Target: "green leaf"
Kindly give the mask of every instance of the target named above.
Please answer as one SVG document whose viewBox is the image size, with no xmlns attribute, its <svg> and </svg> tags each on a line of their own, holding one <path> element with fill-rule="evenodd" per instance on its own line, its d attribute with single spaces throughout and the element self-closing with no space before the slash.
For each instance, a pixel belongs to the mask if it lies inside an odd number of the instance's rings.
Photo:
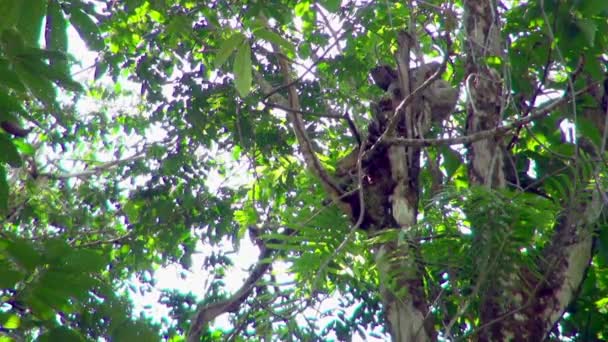
<svg viewBox="0 0 608 342">
<path fill-rule="evenodd" d="M 42 259 L 40 254 L 35 250 L 31 243 L 25 240 L 14 240 L 9 242 L 6 248 L 8 253 L 15 261 L 15 262 L 29 271 L 34 271 L 34 269 L 42 263 Z"/>
<path fill-rule="evenodd" d="M 604 265 L 608 265 L 608 227 L 604 226 L 603 229 L 599 229 L 598 236 L 598 256 Z"/>
<path fill-rule="evenodd" d="M 2 323 L 2 327 L 6 329 L 18 329 L 21 323 L 20 317 L 16 315 L 10 315 L 10 317 Z"/>
<path fill-rule="evenodd" d="M 608 12 L 608 1 L 580 1 L 581 9 L 580 9 L 582 14 L 583 13 L 585 17 L 589 17 L 603 13 Z"/>
<path fill-rule="evenodd" d="M 77 31 L 80 36 L 85 42 L 88 48 L 95 51 L 99 51 L 103 49 L 104 45 L 103 40 L 99 31 L 97 24 L 92 20 L 90 16 L 81 9 L 74 6 L 71 7 L 70 14 L 70 21 Z"/>
<path fill-rule="evenodd" d="M 237 145 L 233 148 L 232 152 L 232 156 L 233 160 L 237 161 L 240 159 L 242 152 L 241 146 Z"/>
<path fill-rule="evenodd" d="M 21 9 L 24 2 L 20 0 L 2 0 L 0 3 L 0 31 L 6 28 L 16 25 L 20 16 Z"/>
<path fill-rule="evenodd" d="M 577 126 L 577 136 L 585 138 L 591 141 L 596 147 L 601 145 L 602 132 L 599 132 L 598 127 L 590 120 L 584 117 L 580 116 L 577 119 L 576 128 Z"/>
<path fill-rule="evenodd" d="M 0 151 L 3 151 L 0 154 L 0 162 L 5 162 L 14 167 L 19 167 L 22 165 L 22 161 L 16 146 L 15 146 L 10 138 L 5 134 L 0 134 Z"/>
<path fill-rule="evenodd" d="M 18 92 L 24 93 L 26 92 L 26 88 L 19 78 L 16 72 L 12 69 L 12 65 L 9 69 L 9 62 L 5 59 L 0 58 L 0 84 L 14 90 Z"/>
<path fill-rule="evenodd" d="M 19 101 L 13 96 L 11 96 L 7 93 L 0 89 L 0 121 L 16 121 L 16 117 L 13 116 L 14 113 L 19 113 L 24 114 L 26 112 L 22 105 L 20 101 Z"/>
<path fill-rule="evenodd" d="M 106 258 L 102 255 L 95 251 L 89 250 L 77 250 L 66 257 L 63 261 L 63 266 L 72 271 L 89 272 L 94 272 L 99 270 L 106 266 Z"/>
<path fill-rule="evenodd" d="M 222 66 L 234 51 L 237 47 L 243 43 L 246 37 L 240 32 L 236 32 L 229 38 L 223 42 L 219 50 L 216 55 L 214 63 L 215 67 L 218 68 Z"/>
<path fill-rule="evenodd" d="M 5 54 L 12 60 L 21 54 L 26 50 L 26 46 L 24 38 L 21 33 L 17 30 L 12 27 L 2 31 L 0 35 L 0 46 Z"/>
<path fill-rule="evenodd" d="M 294 46 L 287 40 L 279 35 L 275 32 L 265 28 L 261 28 L 253 32 L 256 36 L 266 41 L 279 46 L 291 53 L 295 52 Z"/>
<path fill-rule="evenodd" d="M 11 266 L 4 263 L 0 263 L 0 288 L 13 288 L 17 282 L 22 281 L 24 277 L 21 273 L 11 268 Z"/>
<path fill-rule="evenodd" d="M 236 222 L 238 222 L 241 227 L 247 227 L 251 225 L 256 223 L 258 219 L 257 213 L 250 207 L 248 207 L 241 210 L 236 210 L 234 214 L 234 218 Z"/>
<path fill-rule="evenodd" d="M 121 324 L 112 332 L 112 336 L 111 340 L 118 341 L 150 341 L 159 340 L 158 336 L 155 335 L 149 328 L 138 322 L 125 321 Z"/>
<path fill-rule="evenodd" d="M 575 21 L 575 25 L 579 28 L 587 40 L 590 46 L 593 46 L 595 41 L 595 35 L 598 29 L 596 24 L 595 24 L 593 20 L 589 19 L 576 19 Z"/>
<path fill-rule="evenodd" d="M 5 169 L 4 165 L 0 164 L 0 214 L 6 214 L 8 210 L 8 204 L 9 188 L 8 184 L 7 179 L 6 169 Z"/>
<path fill-rule="evenodd" d="M 58 65 L 49 65 L 43 62 L 38 56 L 30 55 L 21 58 L 20 61 L 27 70 L 36 75 L 42 76 L 50 81 L 55 82 L 63 88 L 69 90 L 77 92 L 83 91 L 83 87 L 77 82 L 71 79 L 67 68 L 64 68 Z"/>
<path fill-rule="evenodd" d="M 59 51 L 67 54 L 68 42 L 67 29 L 68 23 L 64 16 L 62 9 L 57 1 L 50 1 L 48 7 L 47 12 L 45 34 L 46 49 Z M 52 66 L 56 65 L 58 69 L 65 75 L 69 75 L 69 67 L 67 62 L 67 58 L 51 58 L 50 62 Z"/>
<path fill-rule="evenodd" d="M 186 36 L 192 32 L 192 19 L 185 15 L 179 15 L 173 17 L 167 25 L 166 28 L 166 33 L 171 36 L 176 40 L 184 36 Z"/>
<path fill-rule="evenodd" d="M 21 33 L 27 43 L 33 46 L 38 46 L 42 29 L 42 23 L 45 17 L 47 2 L 46 0 L 22 0 L 22 9 L 21 14 L 17 28 Z"/>
<path fill-rule="evenodd" d="M 302 17 L 310 11 L 310 1 L 303 1 L 296 4 L 296 5 L 294 9 L 295 11 L 296 16 L 301 17 Z"/>
<path fill-rule="evenodd" d="M 21 64 L 16 64 L 15 69 L 21 81 L 26 85 L 29 90 L 35 97 L 46 105 L 50 107 L 56 107 L 56 94 L 55 89 L 52 84 L 46 79 L 41 77 L 41 75 L 33 73 L 25 65 Z"/>
<path fill-rule="evenodd" d="M 462 158 L 460 154 L 453 150 L 448 146 L 440 146 L 439 150 L 443 158 L 443 164 L 442 164 L 446 171 L 447 177 L 451 178 L 457 170 L 462 164 Z"/>
<path fill-rule="evenodd" d="M 248 43 L 243 43 L 238 49 L 236 53 L 233 69 L 234 74 L 235 78 L 235 84 L 240 96 L 244 97 L 248 95 L 250 91 L 252 80 L 252 72 L 251 49 Z"/>
<path fill-rule="evenodd" d="M 72 247 L 66 242 L 60 239 L 55 238 L 44 241 L 44 253 L 45 257 L 50 263 L 59 264 L 65 256 L 72 252 Z"/>
<path fill-rule="evenodd" d="M 76 332 L 66 327 L 58 327 L 51 330 L 46 333 L 39 336 L 35 341 L 40 342 L 53 342 L 57 341 L 70 342 L 80 342 L 86 340 Z"/>
<path fill-rule="evenodd" d="M 16 146 L 18 150 L 21 154 L 29 156 L 33 156 L 35 154 L 36 150 L 33 145 L 22 139 L 17 139 L 19 140 L 13 140 L 14 145 Z"/>
</svg>

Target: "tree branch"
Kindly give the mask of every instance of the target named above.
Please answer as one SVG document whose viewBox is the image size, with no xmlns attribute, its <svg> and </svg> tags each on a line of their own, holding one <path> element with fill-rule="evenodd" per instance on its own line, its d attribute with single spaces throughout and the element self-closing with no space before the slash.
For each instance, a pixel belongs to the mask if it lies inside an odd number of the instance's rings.
<svg viewBox="0 0 608 342">
<path fill-rule="evenodd" d="M 146 152 L 142 151 L 130 157 L 125 158 L 111 161 L 103 163 L 99 165 L 95 166 L 90 169 L 82 171 L 70 173 L 65 173 L 57 174 L 49 172 L 47 173 L 39 173 L 38 176 L 56 180 L 64 180 L 72 178 L 85 178 L 96 175 L 109 170 L 120 165 L 133 161 L 138 160 L 143 158 L 145 153 Z"/>
<path fill-rule="evenodd" d="M 302 118 L 299 113 L 300 109 L 299 98 L 294 83 L 291 79 L 291 70 L 287 58 L 281 53 L 279 47 L 274 46 L 274 49 L 278 52 L 279 66 L 283 75 L 285 84 L 288 90 L 288 99 L 290 111 L 287 111 L 287 116 L 292 125 L 295 134 L 298 141 L 300 151 L 303 156 L 307 166 L 311 171 L 320 181 L 323 187 L 332 200 L 337 199 L 341 209 L 350 215 L 352 210 L 346 203 L 339 201 L 343 193 L 341 189 L 321 164 L 314 152 L 312 144 L 306 132 Z"/>
<path fill-rule="evenodd" d="M 197 309 L 190 328 L 187 339 L 188 342 L 199 342 L 203 331 L 211 321 L 221 314 L 238 310 L 238 309 L 250 294 L 258 280 L 264 275 L 271 265 L 267 260 L 272 254 L 271 250 L 261 246 L 262 251 L 257 263 L 249 276 L 239 290 L 227 299 L 214 303 L 208 304 Z"/>
<path fill-rule="evenodd" d="M 343 115 L 338 114 L 326 113 L 322 114 L 322 113 L 309 112 L 300 110 L 296 110 L 286 106 L 268 101 L 267 101 L 265 102 L 264 102 L 267 106 L 275 108 L 289 112 L 310 116 L 322 117 L 334 119 L 338 119 L 342 120 L 344 119 L 348 120 L 348 118 Z"/>
<path fill-rule="evenodd" d="M 424 139 L 394 138 L 386 138 L 384 142 L 391 144 L 420 147 L 436 146 L 462 144 L 466 144 L 485 139 L 498 135 L 504 134 L 510 130 L 514 129 L 529 123 L 546 115 L 564 103 L 568 103 L 571 99 L 568 95 L 553 101 L 543 108 L 530 115 L 514 121 L 508 124 L 491 129 L 479 131 L 475 133 L 463 136 L 452 138 Z M 576 96 L 580 95 L 599 82 L 595 82 L 576 92 Z"/>
<path fill-rule="evenodd" d="M 324 189 L 330 197 L 331 201 L 337 205 L 342 211 L 349 215 L 351 214 L 352 210 L 348 204 L 342 201 L 344 193 L 337 185 L 320 163 L 314 152 L 309 138 L 306 133 L 300 110 L 298 97 L 294 85 L 289 86 L 289 101 L 274 91 L 270 84 L 264 78 L 261 74 L 255 72 L 256 80 L 262 91 L 268 95 L 265 96 L 273 102 L 272 106 L 279 107 L 287 112 L 287 116 L 293 127 L 299 146 L 301 152 L 304 158 L 306 165 L 311 171 L 321 182 Z M 290 84 L 290 69 L 285 56 L 279 55 L 282 72 L 284 73 L 286 84 Z"/>
<path fill-rule="evenodd" d="M 335 40 L 319 57 L 319 58 L 306 68 L 304 73 L 297 78 L 284 83 L 284 84 L 265 93 L 264 97 L 262 100 L 263 102 L 268 98 L 279 92 L 284 89 L 288 89 L 296 84 L 302 80 L 307 74 L 311 72 L 314 67 L 320 62 L 321 62 L 323 57 L 329 53 L 339 42 L 339 40 Z M 275 45 L 274 49 L 278 55 L 279 61 L 286 58 Z M 342 34 L 340 38 L 344 37 L 346 34 L 351 32 L 353 30 L 347 30 Z"/>
</svg>

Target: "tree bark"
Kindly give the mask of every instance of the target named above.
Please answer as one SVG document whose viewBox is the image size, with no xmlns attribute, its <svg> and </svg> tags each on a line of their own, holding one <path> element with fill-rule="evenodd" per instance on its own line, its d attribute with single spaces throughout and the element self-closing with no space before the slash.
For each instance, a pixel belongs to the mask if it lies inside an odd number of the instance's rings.
<svg viewBox="0 0 608 342">
<path fill-rule="evenodd" d="M 576 196 L 566 201 L 560 219 L 556 222 L 551 242 L 544 250 L 533 268 L 515 267 L 493 270 L 492 284 L 486 284 L 480 294 L 480 320 L 476 337 L 478 341 L 542 341 L 548 336 L 556 323 L 561 317 L 583 280 L 592 255 L 592 231 L 588 226 L 598 218 L 600 207 L 600 197 L 598 191 L 587 191 L 587 200 L 581 200 L 582 196 Z M 498 72 L 487 66 L 487 57 L 495 56 L 502 58 L 499 15 L 492 0 L 465 0 L 466 61 L 466 80 L 468 115 L 466 131 L 468 135 L 498 127 L 502 120 L 503 99 L 502 80 Z M 504 157 L 505 151 L 501 137 L 496 137 L 474 141 L 468 145 L 468 172 L 471 185 L 478 185 L 498 189 L 505 187 Z M 493 230 L 474 230 L 479 249 L 497 234 L 509 234 L 508 228 L 498 226 Z M 508 257 L 497 252 L 488 256 L 491 260 L 479 260 L 479 268 L 487 268 L 490 261 L 500 259 L 507 265 Z M 584 189 L 589 180 L 580 180 L 578 187 Z"/>
<path fill-rule="evenodd" d="M 393 241 L 382 244 L 375 255 L 380 277 L 381 295 L 390 329 L 392 340 L 401 342 L 409 341 L 422 342 L 435 340 L 435 333 L 429 319 L 429 309 L 424 291 L 423 270 L 417 259 L 418 246 L 408 238 L 413 237 L 411 228 L 416 224 L 419 198 L 419 187 L 418 180 L 420 168 L 420 147 L 392 145 L 387 150 L 391 176 L 395 185 L 390 196 L 392 218 L 396 225 L 407 238 L 404 242 Z M 409 54 L 412 37 L 402 31 L 398 37 L 399 48 L 397 52 L 397 80 L 387 88 L 392 100 L 392 107 L 388 115 L 394 115 L 383 135 L 410 138 L 422 138 L 428 127 L 421 127 L 415 123 L 423 121 L 425 115 L 430 118 L 430 113 L 424 111 L 421 101 L 412 100 L 410 105 L 405 105 L 406 98 L 413 96 L 416 76 L 411 75 Z M 417 82 L 425 80 L 421 71 Z M 399 88 L 396 93 L 392 87 Z M 380 227 L 383 229 L 396 227 Z"/>
</svg>

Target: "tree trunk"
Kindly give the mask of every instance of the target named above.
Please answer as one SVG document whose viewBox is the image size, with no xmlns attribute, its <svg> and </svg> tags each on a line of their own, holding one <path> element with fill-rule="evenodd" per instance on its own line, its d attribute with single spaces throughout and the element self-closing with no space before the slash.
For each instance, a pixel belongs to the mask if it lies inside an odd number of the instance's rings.
<svg viewBox="0 0 608 342">
<path fill-rule="evenodd" d="M 480 302 L 480 322 L 476 332 L 478 341 L 542 341 L 547 337 L 555 324 L 560 318 L 582 282 L 592 254 L 592 233 L 588 226 L 598 218 L 600 199 L 598 192 L 594 190 L 587 195 L 590 200 L 582 201 L 580 194 L 567 200 L 559 221 L 555 224 L 554 235 L 533 268 L 513 267 L 493 269 L 492 280 L 480 276 L 481 285 Z M 466 0 L 465 4 L 466 58 L 466 84 L 468 109 L 467 134 L 496 127 L 501 123 L 504 97 L 502 80 L 497 71 L 487 66 L 487 57 L 493 56 L 503 58 L 499 16 L 493 1 L 481 0 Z M 505 152 L 501 138 L 491 138 L 474 142 L 467 146 L 469 159 L 469 177 L 470 183 L 493 188 L 505 187 L 504 156 Z M 497 234 L 509 234 L 508 228 L 497 227 L 494 231 L 486 230 L 477 231 L 476 242 L 480 248 Z M 488 255 L 488 259 L 479 261 L 480 273 L 491 262 L 502 261 L 507 264 L 506 256 L 498 252 Z"/>
<path fill-rule="evenodd" d="M 416 223 L 419 197 L 420 147 L 388 146 L 387 152 L 391 177 L 394 185 L 390 197 L 392 221 L 395 225 L 380 228 L 399 228 L 400 234 L 407 236 L 404 242 L 393 241 L 382 244 L 377 251 L 376 257 L 380 278 L 382 298 L 393 341 L 412 341 L 421 342 L 435 340 L 435 333 L 429 319 L 429 312 L 422 279 L 423 267 L 419 264 L 417 244 L 410 240 L 413 236 L 412 228 Z M 418 101 L 413 88 L 426 77 L 420 69 L 417 74 L 411 75 L 409 55 L 412 42 L 409 34 L 401 32 L 398 38 L 399 46 L 397 54 L 397 78 L 387 90 L 392 99 L 392 105 L 387 113 L 392 117 L 385 130 L 388 135 L 409 138 L 422 138 L 429 127 L 420 127 L 419 122 L 430 122 L 430 112 L 424 110 L 423 100 Z M 408 98 L 415 99 L 410 101 L 414 105 L 406 105 Z M 401 91 L 394 93 L 393 88 L 397 88 Z"/>
</svg>

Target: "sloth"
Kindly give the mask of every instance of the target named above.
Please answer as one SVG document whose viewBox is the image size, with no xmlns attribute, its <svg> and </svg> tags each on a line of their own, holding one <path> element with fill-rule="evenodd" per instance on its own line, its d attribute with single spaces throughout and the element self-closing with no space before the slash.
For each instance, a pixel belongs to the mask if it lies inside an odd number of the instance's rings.
<svg viewBox="0 0 608 342">
<path fill-rule="evenodd" d="M 353 221 L 357 219 L 360 212 L 359 191 L 363 191 L 365 202 L 364 216 L 360 228 L 396 226 L 395 225 L 409 220 L 401 218 L 395 208 L 401 206 L 393 204 L 403 199 L 400 193 L 396 194 L 395 188 L 403 181 L 391 165 L 402 158 L 391 158 L 391 153 L 400 152 L 400 148 L 391 152 L 390 147 L 383 144 L 373 150 L 371 154 L 362 159 L 362 170 L 361 189 L 345 197 L 344 201 L 349 203 L 353 211 Z M 371 71 L 371 75 L 376 85 L 385 91 L 385 95 L 376 103 L 370 104 L 373 118 L 368 127 L 368 137 L 361 143 L 365 146 L 360 146 L 338 162 L 335 169 L 335 175 L 339 185 L 345 192 L 356 189 L 357 171 L 357 164 L 360 148 L 367 150 L 376 142 L 386 129 L 389 118 L 393 117 L 398 106 L 404 100 L 404 95 L 400 88 L 399 78 L 396 70 L 389 66 L 382 65 L 375 68 Z M 416 113 L 421 113 L 422 122 L 420 126 L 421 132 L 428 130 L 432 124 L 440 123 L 452 113 L 458 99 L 459 91 L 443 79 L 439 78 L 430 84 L 416 96 L 410 104 Z M 422 85 L 424 81 L 433 75 L 440 67 L 440 63 L 429 63 L 410 70 L 410 83 L 413 91 Z M 405 131 L 405 120 L 399 120 L 397 134 L 402 135 Z M 412 175 L 417 175 L 416 164 L 406 166 L 411 169 Z M 407 182 L 415 182 L 415 176 Z"/>
<path fill-rule="evenodd" d="M 449 83 L 439 77 L 433 83 L 423 90 L 420 96 L 422 100 L 429 104 L 432 115 L 432 122 L 441 122 L 449 116 L 455 107 L 459 94 L 458 89 L 452 87 Z M 382 65 L 375 68 L 371 71 L 372 78 L 377 86 L 384 90 L 391 99 L 393 105 L 391 109 L 394 110 L 396 105 L 395 102 L 403 100 L 403 96 L 399 84 L 398 75 L 395 69 L 386 65 Z M 440 67 L 440 63 L 432 62 L 410 70 L 410 76 L 412 79 L 412 91 L 421 86 L 425 80 L 432 76 Z M 384 112 L 387 108 L 386 99 L 382 99 L 378 104 L 380 110 Z"/>
</svg>

